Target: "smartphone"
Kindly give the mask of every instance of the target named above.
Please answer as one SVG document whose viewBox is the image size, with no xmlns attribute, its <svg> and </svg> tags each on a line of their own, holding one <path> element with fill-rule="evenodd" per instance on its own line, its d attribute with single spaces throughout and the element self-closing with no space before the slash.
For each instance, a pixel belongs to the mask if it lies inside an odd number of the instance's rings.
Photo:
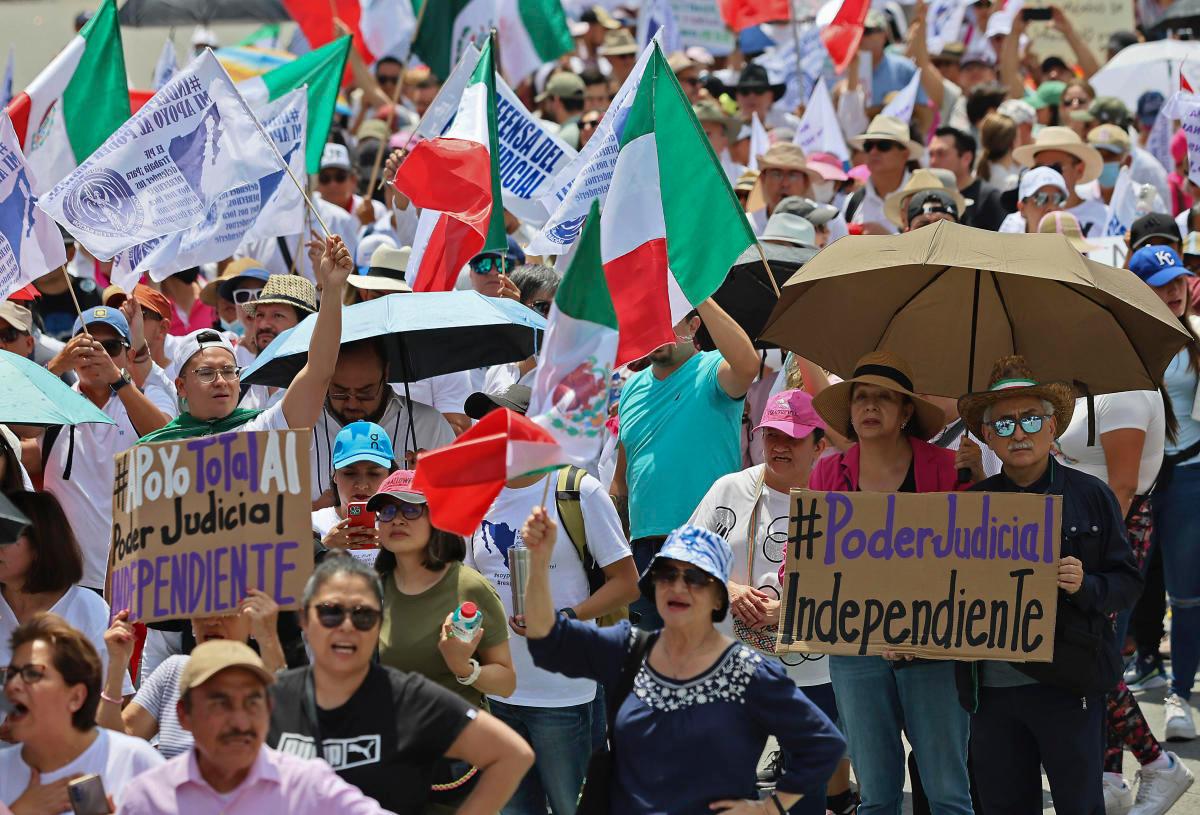
<svg viewBox="0 0 1200 815">
<path fill-rule="evenodd" d="M 376 524 L 375 513 L 367 510 L 367 502 L 351 502 L 348 506 L 348 510 L 347 514 L 349 521 L 348 527 L 353 527 L 374 528 Z"/>
<path fill-rule="evenodd" d="M 1049 7 L 1034 7 L 1036 8 L 1024 7 L 1021 12 L 1023 20 L 1027 22 L 1034 21 L 1048 21 L 1052 20 L 1052 9 Z"/>
<path fill-rule="evenodd" d="M 105 789 L 101 777 L 96 774 L 89 774 L 68 783 L 68 793 L 73 812 L 77 815 L 107 815 L 110 811 Z"/>
</svg>

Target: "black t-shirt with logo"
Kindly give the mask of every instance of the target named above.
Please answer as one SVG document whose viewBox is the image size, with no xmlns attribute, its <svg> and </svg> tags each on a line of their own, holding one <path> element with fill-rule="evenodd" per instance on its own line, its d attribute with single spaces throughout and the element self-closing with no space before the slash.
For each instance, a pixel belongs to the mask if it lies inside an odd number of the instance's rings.
<svg viewBox="0 0 1200 815">
<path fill-rule="evenodd" d="M 333 710 L 317 709 L 324 758 L 341 777 L 380 803 L 385 808 L 401 815 L 421 813 L 428 798 L 433 766 L 475 716 L 478 711 L 456 695 L 421 676 L 373 663 L 362 685 L 344 705 Z M 271 690 L 274 704 L 267 743 L 279 751 L 305 758 L 315 757 L 315 742 L 304 702 L 310 668 L 298 668 L 281 673 Z"/>
</svg>

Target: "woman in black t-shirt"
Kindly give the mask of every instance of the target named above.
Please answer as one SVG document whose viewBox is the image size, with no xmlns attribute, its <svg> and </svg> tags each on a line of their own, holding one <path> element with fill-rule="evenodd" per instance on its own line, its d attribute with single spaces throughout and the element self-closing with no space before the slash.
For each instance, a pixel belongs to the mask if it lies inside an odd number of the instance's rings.
<svg viewBox="0 0 1200 815">
<path fill-rule="evenodd" d="M 283 672 L 272 689 L 273 706 L 268 744 L 281 751 L 308 758 L 321 755 L 338 774 L 394 813 L 416 815 L 425 811 L 434 763 L 445 755 L 478 767 L 479 780 L 463 807 L 468 811 L 497 812 L 508 800 L 533 761 L 532 749 L 510 727 L 421 676 L 384 666 L 373 661 L 380 633 L 382 590 L 378 575 L 369 567 L 340 552 L 331 552 L 315 571 L 304 590 L 301 621 L 313 658 L 312 666 Z"/>
</svg>

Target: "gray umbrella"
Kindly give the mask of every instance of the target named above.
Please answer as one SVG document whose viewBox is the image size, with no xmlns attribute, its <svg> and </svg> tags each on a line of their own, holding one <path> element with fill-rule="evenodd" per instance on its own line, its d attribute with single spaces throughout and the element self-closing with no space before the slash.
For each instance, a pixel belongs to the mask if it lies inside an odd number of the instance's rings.
<svg viewBox="0 0 1200 815">
<path fill-rule="evenodd" d="M 133 26 L 177 26 L 218 22 L 284 22 L 291 19 L 280 0 L 128 0 L 119 11 L 119 20 L 122 25 Z"/>
<path fill-rule="evenodd" d="M 22 532 L 30 523 L 29 519 L 20 512 L 4 494 L 0 492 L 0 544 L 7 544 L 15 542 Z"/>
</svg>

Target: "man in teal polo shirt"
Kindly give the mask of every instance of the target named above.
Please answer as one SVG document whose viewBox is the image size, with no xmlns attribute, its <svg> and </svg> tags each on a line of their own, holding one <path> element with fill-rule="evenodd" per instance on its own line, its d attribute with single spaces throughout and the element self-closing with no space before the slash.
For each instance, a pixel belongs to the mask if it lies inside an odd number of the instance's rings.
<svg viewBox="0 0 1200 815">
<path fill-rule="evenodd" d="M 631 376 L 622 391 L 619 406 L 621 455 L 612 489 L 615 499 L 628 498 L 632 550 L 639 573 L 643 572 L 669 532 L 686 522 L 715 479 L 741 468 L 740 430 L 745 395 L 760 370 L 759 356 L 746 332 L 710 298 L 675 326 L 676 342 L 659 347 L 648 356 L 651 366 Z M 640 626 L 653 631 L 663 624 L 651 602 L 640 598 L 630 609 L 641 614 Z M 702 320 L 718 350 L 699 353 L 693 341 Z"/>
</svg>

